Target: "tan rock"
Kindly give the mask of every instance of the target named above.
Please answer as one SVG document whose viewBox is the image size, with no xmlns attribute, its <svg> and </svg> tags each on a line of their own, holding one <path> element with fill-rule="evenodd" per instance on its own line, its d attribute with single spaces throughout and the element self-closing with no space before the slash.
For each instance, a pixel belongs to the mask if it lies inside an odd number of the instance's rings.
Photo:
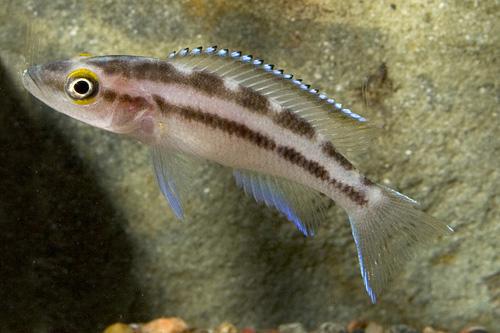
<svg viewBox="0 0 500 333">
<path fill-rule="evenodd" d="M 224 322 L 219 325 L 219 326 L 215 328 L 215 333 L 238 333 L 238 329 L 232 324 L 228 322 Z"/>
<path fill-rule="evenodd" d="M 126 324 L 120 323 L 116 323 L 114 324 L 109 326 L 102 332 L 105 333 L 134 333 L 133 329 L 128 325 Z"/>
<path fill-rule="evenodd" d="M 142 326 L 140 330 L 141 333 L 180 333 L 186 331 L 188 328 L 187 324 L 180 318 L 173 317 L 171 318 L 160 318 L 152 321 Z"/>
<path fill-rule="evenodd" d="M 384 333 L 384 328 L 380 325 L 375 322 L 369 322 L 365 329 L 365 333 Z"/>
</svg>

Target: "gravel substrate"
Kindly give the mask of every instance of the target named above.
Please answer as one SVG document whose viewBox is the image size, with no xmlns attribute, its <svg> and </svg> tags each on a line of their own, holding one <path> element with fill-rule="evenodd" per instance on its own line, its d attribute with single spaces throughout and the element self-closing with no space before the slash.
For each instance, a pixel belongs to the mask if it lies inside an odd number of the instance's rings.
<svg viewBox="0 0 500 333">
<path fill-rule="evenodd" d="M 449 333 L 453 332 L 445 329 L 436 329 L 427 325 L 421 330 L 402 324 L 387 326 L 385 327 L 373 321 L 368 321 L 354 320 L 346 324 L 331 322 L 322 323 L 317 329 L 309 332 L 305 328 L 301 323 L 290 323 L 281 325 L 277 328 L 265 329 L 257 329 L 249 327 L 239 328 L 228 322 L 224 322 L 214 328 L 206 329 L 189 327 L 182 319 L 176 318 L 160 318 L 150 322 L 141 324 L 131 324 L 117 323 L 107 327 L 103 333 Z M 493 333 L 482 326 L 470 326 L 462 329 L 459 333 Z"/>
</svg>

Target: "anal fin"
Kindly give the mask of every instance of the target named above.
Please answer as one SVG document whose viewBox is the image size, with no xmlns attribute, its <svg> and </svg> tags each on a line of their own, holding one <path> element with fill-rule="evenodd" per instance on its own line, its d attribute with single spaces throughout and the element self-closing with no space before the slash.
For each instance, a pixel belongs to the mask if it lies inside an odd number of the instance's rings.
<svg viewBox="0 0 500 333">
<path fill-rule="evenodd" d="M 322 220 L 326 219 L 326 204 L 325 200 L 320 193 L 305 186 L 280 178 L 245 170 L 235 170 L 234 175 L 237 185 L 243 188 L 246 194 L 254 197 L 257 202 L 263 202 L 268 206 L 276 209 L 286 216 L 305 236 L 314 236 L 316 228 Z"/>
</svg>

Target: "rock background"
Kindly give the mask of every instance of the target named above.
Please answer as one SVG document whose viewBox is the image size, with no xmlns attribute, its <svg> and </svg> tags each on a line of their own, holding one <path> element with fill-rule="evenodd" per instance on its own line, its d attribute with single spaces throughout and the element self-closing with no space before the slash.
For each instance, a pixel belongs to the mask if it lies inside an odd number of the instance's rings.
<svg viewBox="0 0 500 333">
<path fill-rule="evenodd" d="M 492 329 L 500 327 L 499 188 L 500 25 L 498 1 L 254 1 L 226 0 L 152 1 L 0 1 L 0 97 L 0 321 L 4 332 L 96 331 L 115 321 L 145 321 L 163 315 L 180 315 L 192 325 L 208 327 L 226 319 L 240 326 L 272 327 L 284 322 L 304 322 L 309 328 L 327 320 L 345 322 L 352 318 L 375 319 L 383 323 L 405 322 L 416 327 L 428 325 L 453 329 L 479 323 Z M 284 218 L 247 198 L 232 183 L 229 175 L 220 175 L 204 184 L 204 193 L 193 195 L 185 223 L 176 222 L 156 187 L 146 147 L 80 123 L 51 111 L 29 97 L 20 84 L 20 72 L 29 64 L 70 57 L 84 51 L 94 54 L 137 54 L 163 57 L 177 48 L 214 45 L 241 50 L 262 57 L 299 76 L 366 116 L 382 129 L 379 139 L 355 163 L 373 179 L 391 186 L 422 202 L 424 209 L 453 226 L 457 232 L 419 251 L 417 257 L 406 265 L 375 306 L 370 304 L 362 285 L 346 215 L 334 206 L 316 238 L 306 240 Z M 362 86 L 367 82 L 367 107 L 363 105 Z M 380 75 L 383 62 L 387 67 L 386 75 Z"/>
</svg>

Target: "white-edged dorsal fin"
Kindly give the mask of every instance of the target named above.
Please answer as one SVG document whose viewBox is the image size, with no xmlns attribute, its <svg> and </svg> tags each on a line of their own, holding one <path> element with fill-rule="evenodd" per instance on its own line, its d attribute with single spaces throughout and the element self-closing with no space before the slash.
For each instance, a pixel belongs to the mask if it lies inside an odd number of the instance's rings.
<svg viewBox="0 0 500 333">
<path fill-rule="evenodd" d="M 294 79 L 293 75 L 284 73 L 284 71 L 242 52 L 225 49 L 218 49 L 214 46 L 204 49 L 198 47 L 190 51 L 186 48 L 170 54 L 168 61 L 189 67 L 194 70 L 202 70 L 218 75 L 244 87 L 251 89 L 269 98 L 270 102 L 277 106 L 292 112 L 312 125 L 319 134 L 332 141 L 333 145 L 341 152 L 345 153 L 358 152 L 364 150 L 372 139 L 375 133 L 374 128 L 368 125 L 366 119 L 346 108 L 333 99 L 304 83 L 299 79 Z"/>
<path fill-rule="evenodd" d="M 267 206 L 275 208 L 283 214 L 306 236 L 313 236 L 318 225 L 322 221 L 326 218 L 326 210 L 327 206 L 325 200 L 320 193 L 304 186 L 291 181 L 272 176 L 245 170 L 234 170 L 234 176 L 237 184 L 244 189 L 246 194 L 254 197 L 257 202 L 265 203 Z"/>
</svg>

